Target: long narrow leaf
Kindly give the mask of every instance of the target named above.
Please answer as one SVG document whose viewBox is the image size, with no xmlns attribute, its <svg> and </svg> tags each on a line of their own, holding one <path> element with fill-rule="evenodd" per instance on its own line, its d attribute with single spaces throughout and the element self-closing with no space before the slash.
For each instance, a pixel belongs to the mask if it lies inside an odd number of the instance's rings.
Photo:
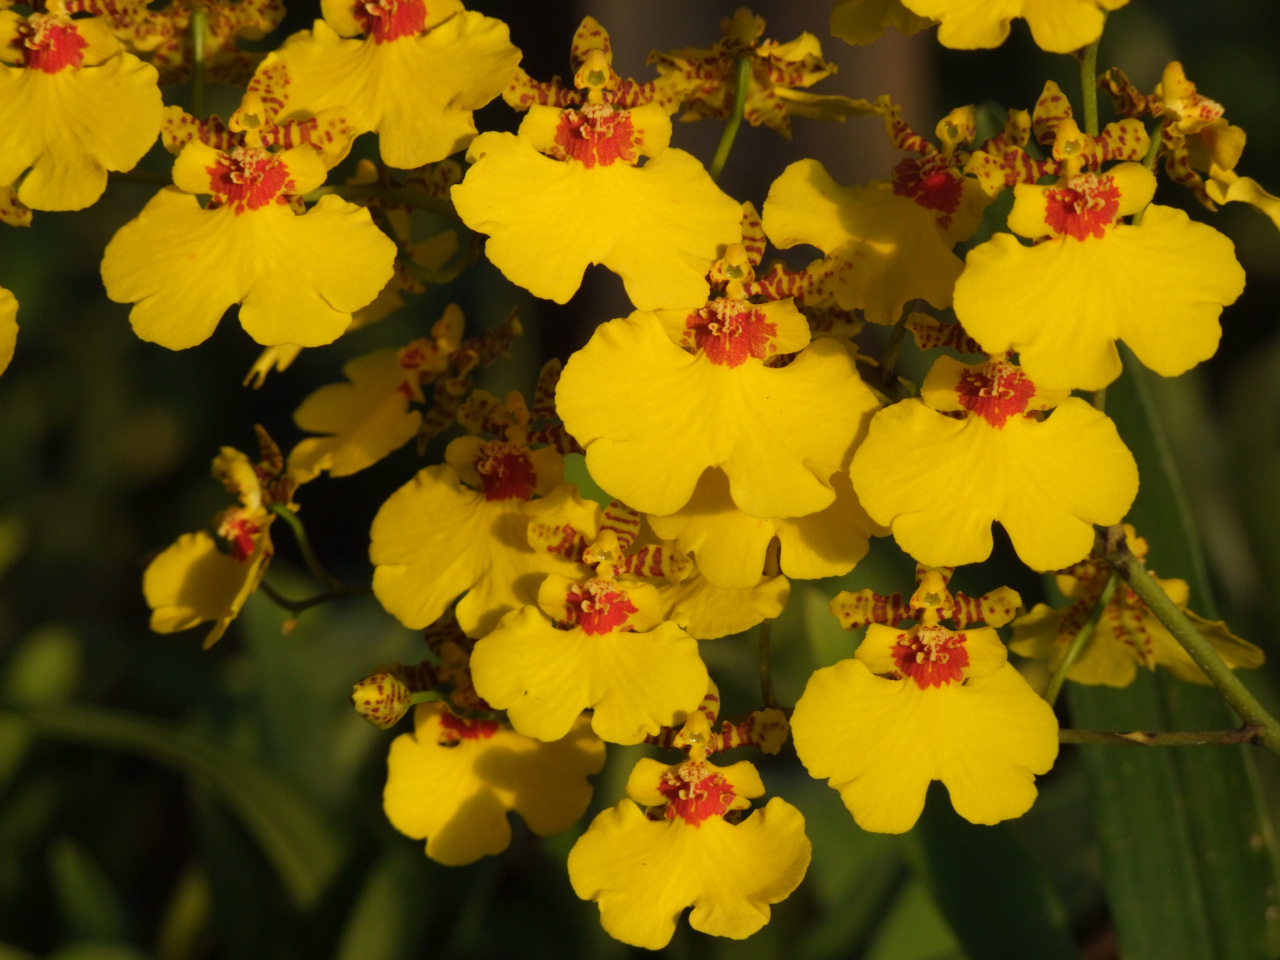
<svg viewBox="0 0 1280 960">
<path fill-rule="evenodd" d="M 170 723 L 105 708 L 78 705 L 70 708 L 22 710 L 20 714 L 37 735 L 137 753 L 178 770 L 187 776 L 201 778 L 238 818 L 275 867 L 295 903 L 304 908 L 315 904 L 339 863 L 341 852 L 337 835 L 319 813 L 287 783 L 253 761 Z"/>
</svg>

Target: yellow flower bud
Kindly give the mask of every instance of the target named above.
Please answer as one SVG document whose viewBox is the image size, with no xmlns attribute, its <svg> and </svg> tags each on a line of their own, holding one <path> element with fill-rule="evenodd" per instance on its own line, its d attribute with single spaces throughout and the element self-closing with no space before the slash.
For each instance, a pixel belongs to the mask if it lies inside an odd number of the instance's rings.
<svg viewBox="0 0 1280 960">
<path fill-rule="evenodd" d="M 390 673 L 375 673 L 354 685 L 351 699 L 356 710 L 362 717 L 381 729 L 388 729 L 396 724 L 408 712 L 411 702 L 411 691 L 399 678 Z"/>
</svg>

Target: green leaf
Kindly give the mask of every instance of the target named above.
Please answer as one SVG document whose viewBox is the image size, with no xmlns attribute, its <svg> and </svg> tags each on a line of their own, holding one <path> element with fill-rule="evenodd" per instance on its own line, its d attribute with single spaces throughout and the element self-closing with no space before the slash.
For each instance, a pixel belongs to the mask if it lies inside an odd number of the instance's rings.
<svg viewBox="0 0 1280 960">
<path fill-rule="evenodd" d="M 55 894 L 72 938 L 89 941 L 120 941 L 126 938 L 126 921 L 122 903 L 106 874 L 87 852 L 67 837 L 59 837 L 49 848 L 49 866 Z"/>
<path fill-rule="evenodd" d="M 390 960 L 416 955 L 416 931 L 424 925 L 419 922 L 429 892 L 424 882 L 427 872 L 422 865 L 422 852 L 415 844 L 394 847 L 377 861 L 368 875 L 345 923 L 335 955 L 336 960 L 362 960 L 369 957 Z"/>
<path fill-rule="evenodd" d="M 1077 955 L 1066 921 L 1066 913 L 1042 869 L 1007 822 L 988 827 L 971 824 L 955 813 L 941 783 L 931 785 L 924 813 L 912 833 L 935 900 L 968 954 L 982 960 L 1025 960 L 1032 952 L 1038 960 L 1075 960 Z"/>
<path fill-rule="evenodd" d="M 1078 747 L 1095 789 L 1108 895 L 1122 951 L 1127 960 L 1228 960 L 1280 956 L 1280 932 L 1274 910 L 1277 869 L 1271 825 L 1262 810 L 1253 756 L 1247 747 L 1204 747 L 1161 750 L 1090 745 Z M 1162 576 L 1186 578 L 1191 587 L 1193 609 L 1212 617 L 1215 613 L 1204 557 L 1175 458 L 1150 389 L 1150 374 L 1125 351 L 1125 374 L 1108 391 L 1107 408 L 1139 465 L 1142 486 L 1129 519 L 1150 543 L 1149 565 Z M 1186 730 L 1226 728 L 1237 722 L 1214 691 L 1183 684 L 1166 675 L 1144 676 L 1124 691 L 1070 685 L 1072 721 L 1079 727 L 1116 730 L 1153 729 Z"/>
<path fill-rule="evenodd" d="M 37 735 L 134 752 L 174 768 L 188 776 L 201 779 L 238 818 L 275 867 L 296 905 L 306 908 L 316 902 L 340 862 L 341 852 L 337 835 L 316 810 L 286 782 L 248 758 L 213 743 L 174 724 L 109 709 L 81 705 L 54 710 L 36 709 L 20 711 Z"/>
<path fill-rule="evenodd" d="M 126 945 L 105 943 L 80 943 L 63 949 L 50 956 L 47 960 L 147 960 L 145 955 Z"/>
<path fill-rule="evenodd" d="M 909 884 L 890 910 L 867 953 L 867 960 L 964 960 L 965 956 L 956 937 L 930 896 L 927 886 L 918 881 Z M 1023 959 L 1027 956 L 1024 945 Z"/>
</svg>

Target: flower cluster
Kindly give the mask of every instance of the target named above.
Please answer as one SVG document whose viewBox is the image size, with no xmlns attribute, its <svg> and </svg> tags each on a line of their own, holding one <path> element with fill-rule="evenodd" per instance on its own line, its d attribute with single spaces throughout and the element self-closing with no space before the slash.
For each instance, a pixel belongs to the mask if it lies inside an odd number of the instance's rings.
<svg viewBox="0 0 1280 960">
<path fill-rule="evenodd" d="M 272 30 L 284 11 L 266 0 L 150 7 L 133 0 L 51 0 L 35 13 L 0 12 L 0 221 L 21 227 L 38 211 L 87 207 L 158 139 L 174 157 L 171 181 L 114 235 L 102 259 L 102 280 L 141 338 L 177 351 L 206 341 L 229 308 L 264 351 L 248 375 L 253 382 L 449 283 L 481 255 L 531 296 L 566 303 L 594 264 L 619 276 L 632 310 L 597 324 L 580 350 L 545 363 L 531 394 L 476 385 L 524 329 L 516 315 L 471 336 L 456 304 L 406 342 L 356 356 L 293 412 L 303 437 L 286 456 L 259 427 L 260 460 L 223 447 L 212 469 L 234 500 L 208 532 L 188 533 L 150 562 L 142 584 L 157 632 L 212 622 L 212 645 L 258 589 L 296 616 L 315 604 L 364 591 L 427 644 L 420 664 L 379 664 L 352 692 L 357 711 L 383 730 L 414 719 L 391 743 L 383 805 L 390 821 L 442 864 L 467 864 L 509 846 L 512 811 L 539 837 L 566 831 L 585 814 L 610 743 L 681 752 L 673 763 L 644 756 L 571 848 L 567 879 L 616 939 L 655 950 L 668 943 L 685 908 L 692 928 L 735 939 L 752 935 L 803 879 L 812 852 L 800 810 L 767 791 L 752 762 L 712 763 L 722 749 L 793 750 L 812 777 L 829 781 L 861 829 L 900 834 L 917 822 L 931 780 L 942 780 L 959 815 L 985 825 L 1025 814 L 1058 755 L 1059 720 L 1007 653 L 1046 659 L 1060 679 L 1122 686 L 1155 664 L 1192 683 L 1211 679 L 1203 651 L 1190 656 L 1162 613 L 1116 579 L 1095 527 L 1119 531 L 1139 492 L 1139 466 L 1105 409 L 1103 390 L 1122 374 L 1120 343 L 1155 374 L 1177 376 L 1216 353 L 1222 311 L 1243 292 L 1244 273 L 1223 233 L 1156 202 L 1157 164 L 1207 206 L 1242 200 L 1280 220 L 1280 202 L 1236 169 L 1245 138 L 1172 62 L 1150 96 L 1115 69 L 1100 78 L 1120 117 L 1099 130 L 1094 108 L 1077 116 L 1055 83 L 984 139 L 974 106 L 952 108 L 928 137 L 913 130 L 889 95 L 869 101 L 809 90 L 835 72 L 811 33 L 780 43 L 748 9 L 732 14 L 709 46 L 654 52 L 652 80 L 619 77 L 608 32 L 589 16 L 572 36 L 569 80 L 530 77 L 504 23 L 447 0 L 324 0 L 322 18 L 265 55 L 240 50 L 234 41 Z M 1065 53 L 1095 43 L 1116 0 L 980 3 L 945 0 L 843 0 L 832 13 L 833 31 L 853 43 L 938 22 L 940 42 L 962 48 L 998 46 L 1021 16 L 1042 49 Z M 769 632 L 797 579 L 865 584 L 859 565 L 879 536 L 918 564 L 912 596 L 843 589 L 830 612 L 865 635 L 847 658 L 814 671 L 794 708 L 780 707 L 768 680 Z M 800 118 L 877 124 L 902 156 L 876 180 L 845 186 L 814 159 L 787 165 L 757 204 L 727 194 L 716 181 L 740 119 L 788 135 Z M 413 442 L 424 461 L 385 496 L 371 523 L 367 590 L 332 578 L 308 544 L 299 488 L 365 471 Z M 954 567 L 990 557 L 997 523 L 1026 568 L 1056 574 L 1066 606 L 1031 605 L 1005 587 L 973 599 L 948 588 Z M 763 705 L 723 719 L 706 645 L 759 626 Z M 225 119 L 162 104 L 160 86 L 207 72 L 244 88 L 239 108 Z M 293 601 L 264 583 L 277 518 L 288 525 L 321 593 Z M 1259 665 L 1259 649 L 1191 613 L 1183 580 L 1157 584 L 1227 668 Z M 674 118 L 729 120 L 713 168 L 673 144 Z M 522 116 L 515 132 L 478 131 L 474 112 L 500 97 Z M 0 289 L 0 372 L 15 352 L 17 302 Z M 365 133 L 378 144 L 342 184 L 327 181 Z M 912 381 L 895 366 L 909 332 L 920 363 Z M 768 247 L 800 255 L 765 264 Z"/>
</svg>

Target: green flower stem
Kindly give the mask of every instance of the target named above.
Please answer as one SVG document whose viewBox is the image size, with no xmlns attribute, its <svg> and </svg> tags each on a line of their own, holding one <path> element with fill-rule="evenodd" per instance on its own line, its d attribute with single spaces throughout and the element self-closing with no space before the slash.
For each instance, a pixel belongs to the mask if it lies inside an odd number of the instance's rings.
<svg viewBox="0 0 1280 960">
<path fill-rule="evenodd" d="M 393 186 L 389 187 L 378 184 L 359 184 L 355 185 L 329 185 L 320 187 L 304 195 L 302 200 L 311 204 L 326 195 L 335 195 L 351 201 L 368 200 L 386 200 L 399 205 L 425 210 L 458 223 L 462 222 L 453 205 L 449 202 L 433 196 L 416 187 Z"/>
<path fill-rule="evenodd" d="M 762 698 L 766 707 L 774 708 L 778 707 L 771 674 L 771 634 L 772 620 L 766 619 L 760 624 L 759 639 L 759 667 Z M 766 577 L 776 577 L 779 573 L 779 540 L 775 537 L 767 547 L 763 572 Z"/>
<path fill-rule="evenodd" d="M 319 561 L 310 544 L 304 525 L 298 516 L 281 503 L 271 504 L 269 509 L 289 526 L 293 533 L 304 561 L 311 574 L 325 589 L 328 593 L 341 595 L 349 589 L 327 572 Z"/>
<path fill-rule="evenodd" d="M 208 13 L 203 3 L 197 3 L 193 9 L 189 25 L 193 58 L 191 99 L 192 113 L 197 119 L 204 119 L 205 69 L 205 39 L 208 22 Z"/>
<path fill-rule="evenodd" d="M 1097 60 L 1098 49 L 1101 39 L 1101 33 L 1098 39 L 1087 47 L 1080 61 L 1080 75 L 1082 91 L 1082 114 L 1086 133 L 1094 138 L 1099 135 L 1098 111 Z"/>
<path fill-rule="evenodd" d="M 1142 162 L 1143 166 L 1150 171 L 1154 172 L 1155 164 L 1158 158 L 1162 140 L 1163 120 L 1155 126 L 1154 132 L 1149 134 L 1150 145 L 1147 153 Z"/>
<path fill-rule="evenodd" d="M 263 580 L 259 586 L 263 593 L 273 602 L 296 616 L 305 610 L 323 603 L 349 596 L 371 594 L 372 590 L 371 586 L 343 586 L 339 589 L 329 591 L 299 600 L 292 600 L 282 595 Z"/>
<path fill-rule="evenodd" d="M 902 312 L 891 332 L 880 360 L 880 378 L 881 384 L 887 386 L 892 382 L 897 361 L 900 355 L 901 347 L 907 330 L 906 325 L 909 318 L 918 303 L 918 299 L 912 299 L 903 306 Z"/>
<path fill-rule="evenodd" d="M 165 187 L 172 184 L 172 174 L 135 169 L 127 171 L 109 171 L 109 177 L 114 180 Z"/>
<path fill-rule="evenodd" d="M 1049 705 L 1054 705 L 1065 683 L 1068 674 L 1090 638 L 1113 596 L 1119 580 L 1118 574 L 1113 573 L 1108 579 L 1087 620 L 1080 628 L 1070 643 L 1063 658 L 1052 676 L 1044 696 Z"/>
<path fill-rule="evenodd" d="M 1221 658 L 1199 631 L 1165 593 L 1128 547 L 1122 529 L 1118 525 L 1107 530 L 1104 558 L 1129 585 L 1181 645 L 1240 717 L 1246 727 L 1259 727 L 1255 741 L 1280 756 L 1280 723 L 1268 713 Z"/>
<path fill-rule="evenodd" d="M 730 153 L 744 114 L 751 73 L 751 56 L 743 55 L 737 60 L 735 68 L 735 94 L 733 108 L 727 120 L 709 171 L 713 181 L 718 180 Z"/>
<path fill-rule="evenodd" d="M 455 703 L 448 694 L 437 690 L 414 691 L 409 700 L 410 705 L 414 705 L 427 702 L 443 702 L 454 715 L 464 719 L 497 720 L 502 719 L 502 714 L 495 711 L 485 711 L 473 710 L 459 706 Z"/>
<path fill-rule="evenodd" d="M 1154 135 L 1150 137 L 1151 143 L 1149 149 L 1142 162 L 1145 168 L 1154 173 L 1154 168 L 1158 157 L 1161 144 L 1161 132 L 1164 126 L 1161 124 L 1156 127 Z M 1143 207 L 1132 216 L 1131 221 L 1132 225 L 1136 226 L 1141 224 L 1147 207 Z"/>
<path fill-rule="evenodd" d="M 1237 729 L 1200 732 L 1160 732 L 1137 731 L 1125 733 L 1107 731 L 1064 729 L 1059 730 L 1059 742 L 1065 744 L 1122 744 L 1153 747 L 1164 746 L 1230 745 L 1261 742 L 1263 727 L 1247 725 Z"/>
</svg>

